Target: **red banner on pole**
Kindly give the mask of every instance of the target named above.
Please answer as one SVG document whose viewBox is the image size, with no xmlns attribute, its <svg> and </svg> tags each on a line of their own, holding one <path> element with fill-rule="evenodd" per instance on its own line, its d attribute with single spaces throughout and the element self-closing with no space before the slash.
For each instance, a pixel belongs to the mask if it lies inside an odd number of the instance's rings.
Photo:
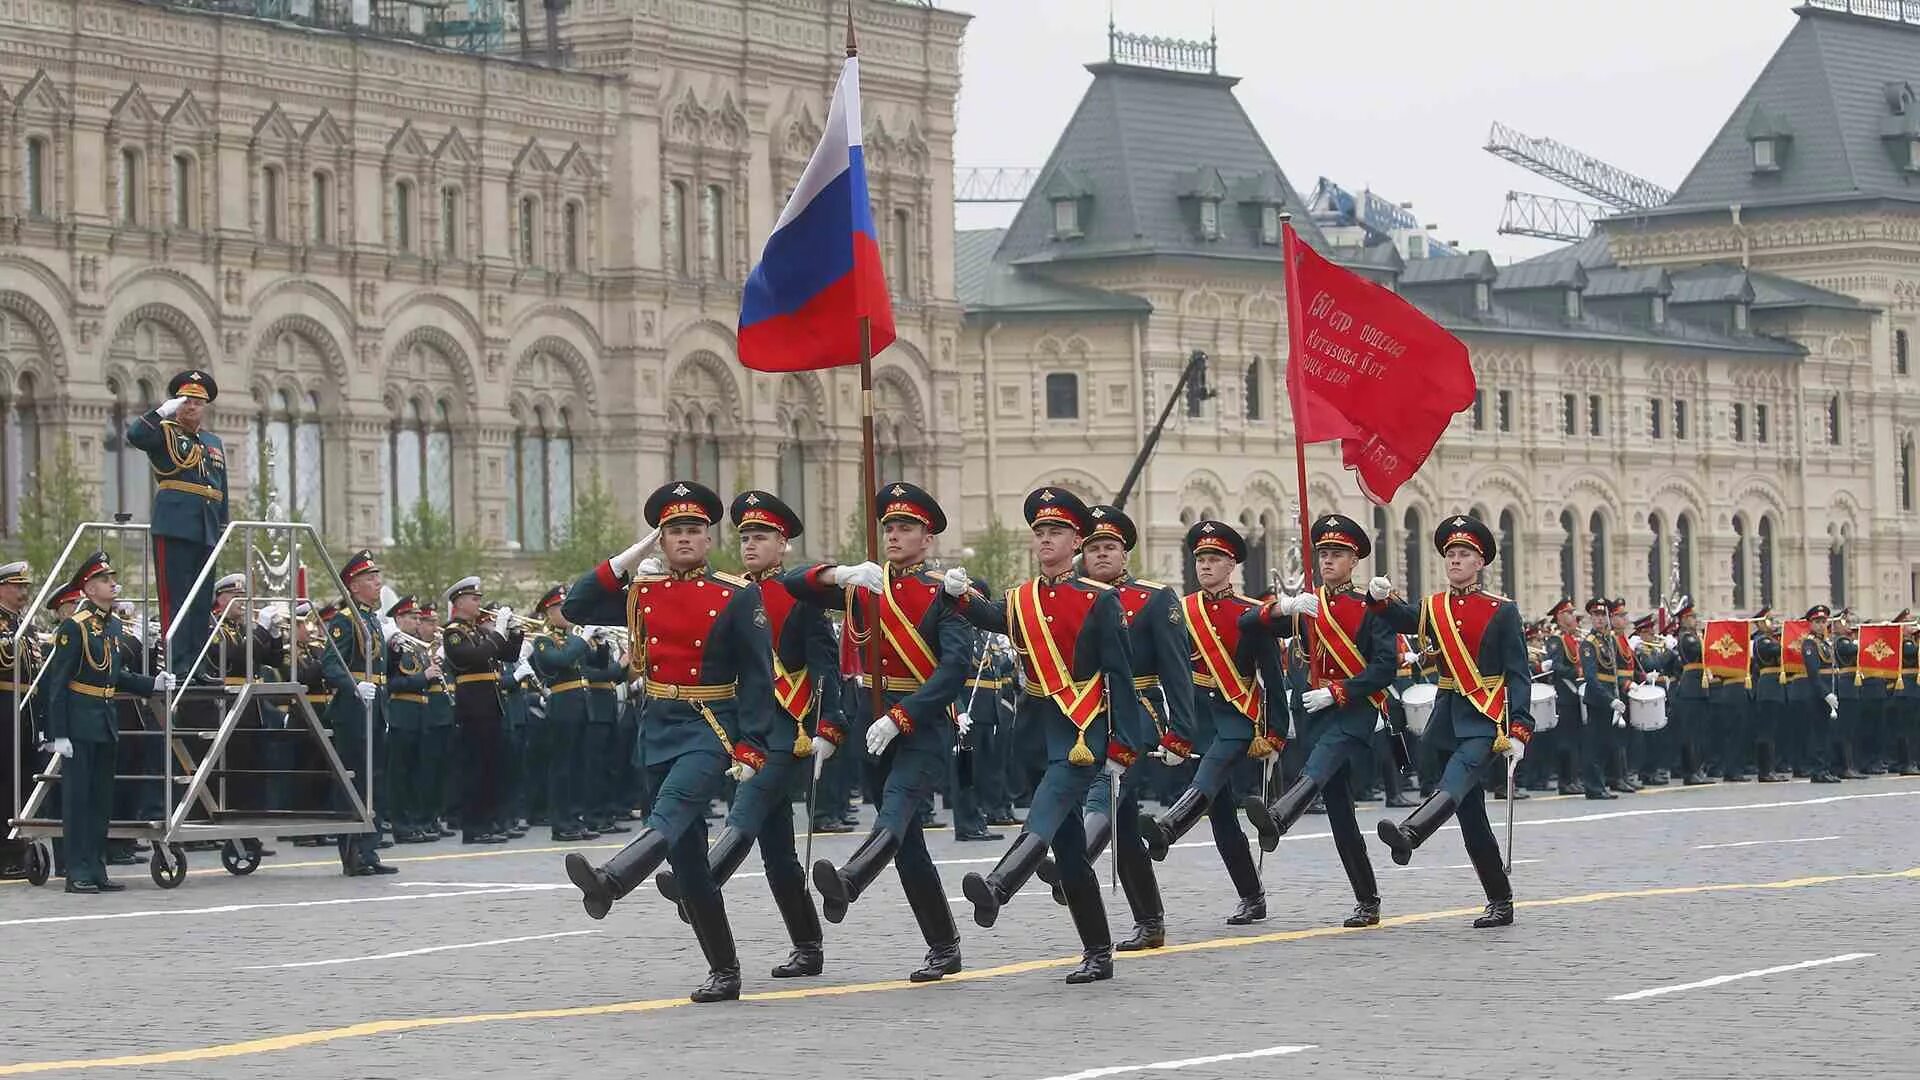
<svg viewBox="0 0 1920 1080">
<path fill-rule="evenodd" d="M 1871 624 L 1861 626 L 1858 631 L 1857 679 L 1882 679 L 1896 684 L 1901 680 L 1902 644 L 1901 627 L 1895 624 Z"/>
<path fill-rule="evenodd" d="M 1383 505 L 1424 463 L 1454 414 L 1472 406 L 1476 385 L 1466 345 L 1394 292 L 1332 263 L 1300 241 L 1289 224 L 1284 231 L 1290 350 L 1288 385 L 1296 427 L 1302 442 L 1341 441 L 1344 465 L 1357 473 L 1363 494 Z"/>
<path fill-rule="evenodd" d="M 1736 681 L 1746 685 L 1751 684 L 1751 624 L 1744 619 L 1709 620 L 1702 640 L 1706 674 L 1714 681 Z"/>
</svg>

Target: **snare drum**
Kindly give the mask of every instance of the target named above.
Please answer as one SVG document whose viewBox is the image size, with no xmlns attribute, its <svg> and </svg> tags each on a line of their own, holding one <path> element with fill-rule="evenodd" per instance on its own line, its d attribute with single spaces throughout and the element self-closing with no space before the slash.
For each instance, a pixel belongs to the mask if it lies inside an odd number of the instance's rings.
<svg viewBox="0 0 1920 1080">
<path fill-rule="evenodd" d="M 1427 727 L 1437 699 L 1438 689 L 1434 684 L 1417 684 L 1408 688 L 1402 695 L 1402 703 L 1408 730 L 1417 736 L 1422 735 Z"/>
<path fill-rule="evenodd" d="M 1533 731 L 1537 734 L 1552 730 L 1557 724 L 1556 690 L 1551 683 L 1535 682 L 1531 688 L 1530 712 L 1533 723 Z"/>
<path fill-rule="evenodd" d="M 1665 689 L 1654 685 L 1639 684 L 1632 687 L 1628 692 L 1628 722 L 1634 729 L 1650 732 L 1663 729 L 1667 725 L 1666 704 L 1667 695 Z"/>
</svg>

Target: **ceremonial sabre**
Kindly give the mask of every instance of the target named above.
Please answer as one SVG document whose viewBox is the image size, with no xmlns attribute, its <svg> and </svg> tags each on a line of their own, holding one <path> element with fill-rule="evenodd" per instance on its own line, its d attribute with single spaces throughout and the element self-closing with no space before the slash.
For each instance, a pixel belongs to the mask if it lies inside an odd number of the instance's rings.
<svg viewBox="0 0 1920 1080">
<path fill-rule="evenodd" d="M 1518 763 L 1516 759 L 1509 755 L 1507 765 L 1506 788 L 1507 812 L 1506 859 L 1505 872 L 1511 874 L 1513 862 L 1512 848 L 1514 832 L 1514 811 L 1515 777 Z"/>
<path fill-rule="evenodd" d="M 820 771 L 825 766 L 813 761 L 808 761 L 809 777 L 806 796 L 806 823 L 805 856 L 802 866 L 811 868 L 813 861 L 811 856 L 813 841 L 816 789 Z M 816 732 L 819 727 L 819 707 L 822 696 L 821 685 L 816 682 L 812 701 L 808 710 L 814 717 Z M 811 876 L 807 875 L 807 887 L 811 887 Z M 817 746 L 814 752 L 818 753 Z"/>
</svg>

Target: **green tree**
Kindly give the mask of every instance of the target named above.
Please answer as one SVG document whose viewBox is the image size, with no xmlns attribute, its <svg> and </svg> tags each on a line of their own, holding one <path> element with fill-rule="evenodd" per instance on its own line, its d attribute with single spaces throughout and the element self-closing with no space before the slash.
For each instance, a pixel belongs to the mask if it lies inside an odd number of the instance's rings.
<svg viewBox="0 0 1920 1080">
<path fill-rule="evenodd" d="M 473 529 L 457 529 L 449 516 L 436 510 L 423 498 L 407 516 L 395 523 L 394 542 L 379 555 L 385 580 L 396 592 L 436 599 L 449 584 L 461 577 L 476 573 L 481 577 L 484 590 L 497 586 L 498 569 L 492 551 Z"/>
<path fill-rule="evenodd" d="M 627 548 L 637 539 L 632 521 L 623 515 L 596 467 L 584 490 L 576 492 L 572 517 L 560 538 L 535 561 L 546 584 L 540 589 L 557 583 L 570 583 L 600 561 Z"/>
<path fill-rule="evenodd" d="M 984 579 L 995 593 L 1006 590 L 1030 573 L 1031 561 L 1025 540 L 1018 532 L 1007 527 L 995 513 L 986 529 L 971 538 L 972 555 L 965 558 L 966 567 L 973 576 Z"/>
<path fill-rule="evenodd" d="M 838 563 L 843 565 L 854 564 L 869 561 L 866 520 L 859 511 L 849 513 L 835 557 Z"/>
<path fill-rule="evenodd" d="M 41 467 L 30 474 L 20 506 L 20 522 L 15 547 L 20 557 L 27 560 L 36 575 L 47 575 L 78 524 L 95 518 L 97 511 L 92 486 L 82 474 L 67 442 L 60 439 L 51 464 L 42 459 Z M 128 546 L 126 552 L 114 551 L 109 544 L 109 554 L 131 582 L 133 567 L 122 565 L 130 558 L 138 559 L 137 547 Z"/>
</svg>

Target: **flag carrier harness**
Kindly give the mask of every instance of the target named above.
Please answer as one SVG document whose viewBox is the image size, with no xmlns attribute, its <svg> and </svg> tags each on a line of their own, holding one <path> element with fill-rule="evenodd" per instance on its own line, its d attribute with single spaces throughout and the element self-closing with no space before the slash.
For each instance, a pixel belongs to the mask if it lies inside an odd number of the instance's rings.
<svg viewBox="0 0 1920 1080">
<path fill-rule="evenodd" d="M 312 525 L 299 522 L 234 521 L 226 527 L 178 609 L 189 612 L 194 598 L 213 590 L 221 555 L 240 555 L 246 580 L 241 594 L 214 615 L 216 624 L 231 613 L 242 615 L 243 677 L 221 675 L 233 671 L 224 636 L 212 631 L 188 670 L 196 673 L 165 694 L 115 696 L 133 709 L 121 713 L 115 796 L 125 796 L 124 785 L 139 785 L 141 810 L 158 807 L 157 818 L 111 818 L 107 838 L 151 844 L 150 877 L 163 890 L 180 886 L 187 872 L 186 844 L 219 843 L 223 868 L 237 877 L 257 870 L 260 855 L 243 840 L 368 834 L 377 830 L 368 780 L 373 774 L 373 738 L 364 739 L 364 760 L 344 763 L 298 677 L 299 650 L 292 639 L 305 557 L 338 583 L 338 570 Z M 7 838 L 27 841 L 28 882 L 44 885 L 54 866 L 47 841 L 63 835 L 59 812 L 61 757 L 39 750 L 45 664 L 27 680 L 23 647 L 52 596 L 92 550 L 107 550 L 140 567 L 139 587 L 115 602 L 132 605 L 140 628 L 151 627 L 158 614 L 149 525 L 120 520 L 78 525 L 22 616 L 13 640 L 15 700 Z M 273 605 L 286 610 L 286 671 L 277 671 L 254 654 L 252 629 L 260 613 Z M 142 637 L 140 672 L 168 671 L 180 622 L 173 621 L 156 656 L 151 636 Z M 347 603 L 368 669 L 351 673 L 356 680 L 371 681 L 371 649 L 380 639 Z M 245 798 L 242 790 L 304 793 L 283 805 Z M 235 759 L 286 764 L 285 768 L 236 768 Z M 308 648 L 334 649 L 323 625 Z M 44 759 L 35 772 L 23 778 L 28 753 Z M 218 659 L 218 671 L 203 672 L 211 655 Z M 233 755 L 234 748 L 248 744 L 252 754 Z"/>
</svg>

